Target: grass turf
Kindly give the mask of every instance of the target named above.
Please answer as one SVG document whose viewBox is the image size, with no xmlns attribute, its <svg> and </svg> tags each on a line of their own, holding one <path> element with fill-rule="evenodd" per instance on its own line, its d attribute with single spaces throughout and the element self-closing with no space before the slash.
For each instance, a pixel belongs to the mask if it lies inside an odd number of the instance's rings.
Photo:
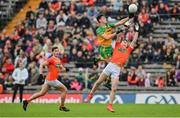
<svg viewBox="0 0 180 118">
<path fill-rule="evenodd" d="M 106 110 L 106 105 L 104 104 L 67 104 L 66 106 L 72 110 L 69 112 L 63 112 L 58 110 L 57 104 L 30 104 L 28 107 L 27 111 L 23 111 L 22 106 L 22 104 L 11 104 L 3 103 L 1 104 L 0 105 L 0 117 L 180 117 L 180 113 L 179 108 L 180 110 L 180 105 L 159 105 L 161 104 L 153 105 L 133 104 L 115 104 L 114 107 L 115 111 L 116 112 L 112 113 Z"/>
</svg>

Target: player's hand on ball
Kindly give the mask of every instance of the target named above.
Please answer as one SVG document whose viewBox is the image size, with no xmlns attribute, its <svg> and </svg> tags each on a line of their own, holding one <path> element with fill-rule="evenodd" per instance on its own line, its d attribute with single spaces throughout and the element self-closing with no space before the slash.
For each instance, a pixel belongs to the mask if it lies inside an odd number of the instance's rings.
<svg viewBox="0 0 180 118">
<path fill-rule="evenodd" d="M 126 22 L 125 22 L 124 26 L 127 27 L 131 26 L 130 25 L 129 21 L 128 21 Z"/>
<path fill-rule="evenodd" d="M 134 28 L 135 31 L 138 32 L 139 32 L 139 24 L 137 23 L 135 23 Z"/>
<path fill-rule="evenodd" d="M 133 24 L 133 20 L 132 19 L 128 20 L 127 22 L 125 22 L 124 26 L 127 27 L 131 26 Z"/>
</svg>

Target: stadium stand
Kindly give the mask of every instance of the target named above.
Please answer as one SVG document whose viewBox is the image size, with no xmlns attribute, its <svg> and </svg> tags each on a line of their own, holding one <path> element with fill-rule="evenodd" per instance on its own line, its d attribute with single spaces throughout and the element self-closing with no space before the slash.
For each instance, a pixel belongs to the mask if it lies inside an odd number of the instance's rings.
<svg viewBox="0 0 180 118">
<path fill-rule="evenodd" d="M 82 2 L 78 0 L 76 2 L 64 0 L 60 2 L 48 0 L 36 0 L 40 3 L 35 11 L 35 4 L 32 9 L 28 9 L 30 5 L 27 3 L 24 10 L 23 15 L 27 17 L 20 23 L 14 23 L 13 32 L 8 35 L 1 31 L 0 51 L 1 69 L 0 83 L 4 85 L 7 93 L 11 91 L 12 81 L 11 72 L 7 72 L 7 69 L 4 69 L 4 64 L 9 64 L 8 59 L 12 59 L 14 65 L 15 67 L 15 60 L 24 60 L 24 63 L 27 63 L 27 67 L 29 71 L 30 76 L 26 84 L 25 92 L 28 93 L 40 88 L 40 84 L 44 81 L 38 79 L 39 72 L 38 69 L 39 64 L 49 56 L 51 52 L 51 47 L 55 45 L 62 49 L 64 53 L 62 57 L 63 64 L 70 70 L 66 73 L 61 73 L 59 78 L 66 85 L 72 84 L 74 82 L 78 81 L 80 89 L 73 88 L 69 85 L 68 89 L 78 92 L 86 91 L 92 87 L 92 85 L 105 65 L 104 62 L 99 63 L 97 68 L 93 63 L 93 59 L 97 54 L 97 44 L 95 30 L 96 22 L 95 18 L 98 13 L 103 13 L 107 15 L 109 21 L 115 21 L 127 15 L 127 11 L 126 8 L 130 1 L 122 0 L 116 5 L 117 0 L 91 0 L 88 2 Z M 123 73 L 120 77 L 120 84 L 118 89 L 122 91 L 180 91 L 179 86 L 178 74 L 180 67 L 180 19 L 180 15 L 178 6 L 180 6 L 180 1 L 176 0 L 162 1 L 151 3 L 151 1 L 139 0 L 138 3 L 142 6 L 139 10 L 140 14 L 137 15 L 141 28 L 139 40 L 137 47 L 129 61 L 127 68 L 123 69 Z M 127 80 L 134 68 L 135 72 L 132 78 L 138 80 L 136 84 L 130 85 Z M 165 87 L 161 88 L 158 88 L 159 78 L 162 77 L 165 82 Z M 7 15 L 12 13 L 6 9 L 3 13 L 8 12 L 5 17 L 1 14 L 1 19 L 6 18 L 10 20 L 14 14 L 10 16 Z M 147 19 L 143 20 L 143 11 L 148 15 Z M 145 87 L 146 80 L 150 82 L 150 87 Z M 108 89 L 103 86 L 102 85 L 100 90 L 105 90 Z M 151 78 L 147 78 L 147 74 L 151 74 Z M 133 29 L 128 31 L 130 36 Z M 19 18 L 15 17 L 16 21 L 24 17 Z M 174 7 L 176 3 L 177 7 L 175 9 Z M 67 77 L 70 81 L 66 81 Z M 162 4 L 162 8 L 159 4 Z M 138 66 L 142 64 L 142 67 Z M 173 70 L 174 66 L 176 70 Z"/>
<path fill-rule="evenodd" d="M 0 3 L 0 17 L 1 23 L 0 21 L 1 25 L 0 23 L 0 29 L 2 30 L 7 23 L 13 18 L 16 13 L 20 11 L 20 10 L 27 2 L 27 0 L 1 0 Z"/>
</svg>

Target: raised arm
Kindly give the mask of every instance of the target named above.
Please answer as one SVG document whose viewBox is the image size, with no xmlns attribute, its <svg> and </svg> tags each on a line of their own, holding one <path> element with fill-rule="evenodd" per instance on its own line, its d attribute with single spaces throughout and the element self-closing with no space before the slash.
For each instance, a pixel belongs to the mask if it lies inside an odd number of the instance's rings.
<svg viewBox="0 0 180 118">
<path fill-rule="evenodd" d="M 116 40 L 117 42 L 121 42 L 122 40 L 122 38 L 120 37 L 123 33 L 123 30 L 119 30 L 119 32 L 121 33 L 117 34 L 117 39 Z"/>
<path fill-rule="evenodd" d="M 135 34 L 133 40 L 130 45 L 130 47 L 134 48 L 135 45 L 137 41 L 139 33 L 138 30 L 139 32 L 139 26 L 136 22 L 134 29 L 135 27 Z"/>
</svg>

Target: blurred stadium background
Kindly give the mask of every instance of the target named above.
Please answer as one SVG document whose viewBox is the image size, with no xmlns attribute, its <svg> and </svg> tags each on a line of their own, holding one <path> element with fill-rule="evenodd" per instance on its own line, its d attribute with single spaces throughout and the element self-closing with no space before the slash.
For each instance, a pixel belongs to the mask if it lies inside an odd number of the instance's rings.
<svg viewBox="0 0 180 118">
<path fill-rule="evenodd" d="M 40 89 L 43 80 L 38 79 L 39 73 L 39 66 L 51 53 L 52 46 L 58 46 L 64 53 L 61 57 L 64 65 L 70 70 L 65 73 L 61 73 L 59 77 L 60 81 L 65 84 L 69 91 L 67 98 L 67 103 L 83 103 L 83 100 L 105 66 L 105 62 L 101 62 L 96 65 L 93 62 L 98 52 L 98 46 L 95 32 L 96 26 L 96 15 L 103 12 L 107 17 L 109 22 L 114 22 L 128 15 L 127 10 L 128 5 L 133 2 L 137 4 L 139 9 L 138 10 L 137 18 L 141 28 L 137 45 L 126 66 L 123 70 L 119 78 L 120 82 L 115 100 L 115 103 L 120 104 L 180 104 L 180 18 L 180 0 L 0 0 L 0 84 L 0 103 L 12 103 L 13 83 L 12 73 L 20 61 L 23 62 L 28 71 L 29 75 L 24 88 L 24 98 L 26 98 L 36 91 Z M 108 88 L 102 85 L 95 96 L 91 101 L 91 103 L 106 103 L 109 99 L 108 92 Z M 37 99 L 33 102 L 40 103 L 56 103 L 58 99 L 57 91 L 53 89 L 45 96 Z M 128 33 L 121 36 L 122 39 L 127 38 L 131 40 L 135 29 L 129 27 Z M 19 102 L 18 95 L 15 102 Z"/>
</svg>

